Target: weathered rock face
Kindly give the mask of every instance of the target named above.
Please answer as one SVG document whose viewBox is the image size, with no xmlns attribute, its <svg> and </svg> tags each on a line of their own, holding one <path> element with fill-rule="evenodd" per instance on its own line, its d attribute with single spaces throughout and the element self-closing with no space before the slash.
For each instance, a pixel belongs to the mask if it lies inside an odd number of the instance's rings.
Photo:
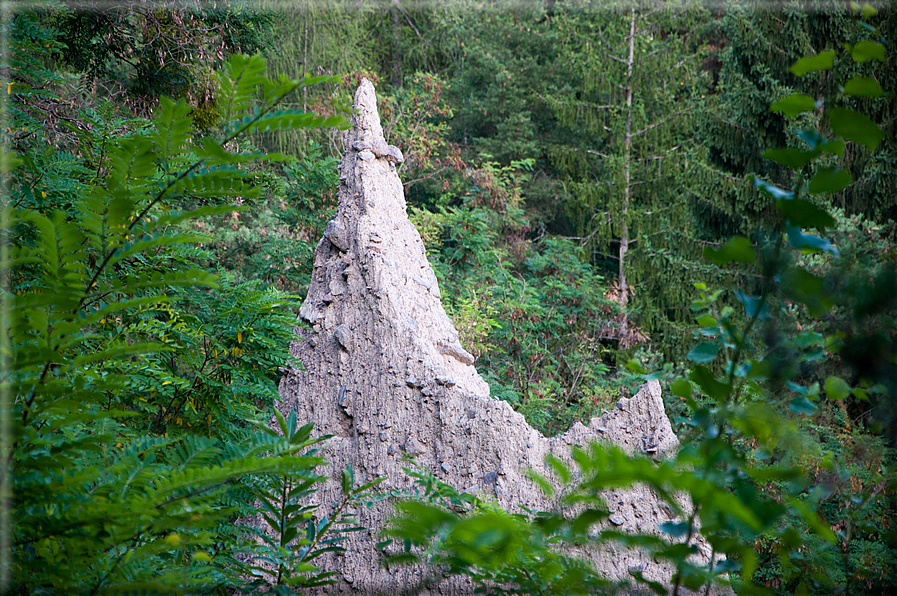
<svg viewBox="0 0 897 596">
<path fill-rule="evenodd" d="M 282 413 L 296 408 L 299 419 L 315 423 L 317 433 L 334 435 L 324 451 L 334 478 L 316 494 L 321 504 L 339 501 L 339 472 L 350 463 L 359 482 L 388 474 L 388 488 L 410 486 L 401 459 L 406 452 L 452 486 L 495 496 L 507 509 L 548 507 L 539 490 L 524 476 L 527 468 L 544 470 L 543 459 L 549 451 L 564 456 L 572 445 L 599 439 L 611 440 L 631 452 L 665 453 L 678 443 L 663 409 L 658 383 L 648 383 L 634 396 L 585 426 L 579 423 L 563 436 L 547 440 L 505 402 L 489 398 L 489 388 L 473 367 L 473 358 L 459 343 L 458 333 L 440 303 L 440 291 L 419 234 L 408 219 L 402 186 L 394 165 L 403 159 L 400 151 L 384 142 L 372 84 L 364 79 L 355 97 L 356 110 L 342 162 L 338 212 L 316 249 L 311 287 L 300 313 L 301 323 L 292 351 L 305 368 L 287 373 L 280 386 Z M 325 564 L 346 578 L 335 590 L 354 593 L 396 593 L 419 578 L 419 569 L 381 570 L 374 546 L 388 506 L 358 512 L 361 523 L 372 530 L 352 536 L 347 555 L 331 557 Z M 625 529 L 647 530 L 672 518 L 672 512 L 645 489 L 607 494 L 613 521 Z M 628 569 L 641 565 L 646 578 L 669 582 L 669 571 L 635 553 L 608 551 L 596 555 L 596 564 L 612 578 L 628 578 Z M 432 594 L 472 593 L 471 585 L 456 581 L 430 589 Z"/>
</svg>

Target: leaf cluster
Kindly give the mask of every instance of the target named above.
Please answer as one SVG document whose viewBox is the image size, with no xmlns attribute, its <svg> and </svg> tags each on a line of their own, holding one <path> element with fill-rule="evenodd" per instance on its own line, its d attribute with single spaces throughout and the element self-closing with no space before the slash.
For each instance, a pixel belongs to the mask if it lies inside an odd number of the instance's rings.
<svg viewBox="0 0 897 596">
<path fill-rule="evenodd" d="M 296 594 L 297 590 L 313 588 L 335 583 L 336 571 L 323 571 L 315 565 L 315 560 L 326 553 L 346 551 L 339 543 L 346 539 L 346 534 L 363 530 L 351 511 L 353 507 L 366 505 L 374 498 L 373 489 L 387 478 L 381 477 L 359 486 L 355 485 L 353 470 L 349 465 L 341 475 L 342 499 L 329 514 L 321 514 L 317 506 L 309 504 L 309 497 L 315 493 L 315 484 L 326 479 L 307 468 L 281 474 L 256 477 L 252 485 L 252 495 L 260 502 L 260 515 L 268 526 L 261 528 L 255 525 L 244 526 L 245 530 L 257 538 L 258 543 L 252 550 L 252 559 L 250 564 L 242 568 L 252 579 L 245 587 L 261 593 L 269 592 L 281 595 Z M 288 444 L 305 446 L 321 442 L 329 437 L 320 437 L 311 441 L 312 424 L 298 426 L 295 410 L 286 417 L 275 410 L 279 433 L 265 426 L 261 428 L 273 438 L 282 437 Z"/>
<path fill-rule="evenodd" d="M 95 594 L 138 590 L 171 593 L 241 589 L 246 581 L 238 552 L 252 552 L 245 532 L 233 530 L 232 519 L 248 512 L 249 494 L 273 504 L 281 495 L 264 482 L 303 477 L 307 495 L 318 480 L 310 426 L 278 434 L 252 428 L 265 419 L 275 396 L 280 367 L 288 364 L 287 349 L 293 317 L 286 308 L 294 298 L 200 268 L 207 236 L 190 231 L 190 223 L 240 210 L 233 203 L 260 193 L 251 165 L 272 157 L 239 148 L 239 139 L 267 127 L 334 126 L 342 121 L 279 111 L 276 106 L 289 92 L 317 81 L 268 80 L 262 57 L 234 55 L 218 74 L 226 118 L 218 134 L 204 136 L 194 128 L 187 103 L 161 98 L 151 120 L 107 121 L 90 109 L 77 115 L 95 126 L 74 126 L 70 146 L 62 148 L 40 143 L 45 131 L 35 126 L 28 136 L 5 139 L 18 155 L 5 160 L 4 184 L 12 199 L 3 208 L 3 302 L 0 351 L 5 428 L 0 481 L 17 495 L 14 502 L 4 497 L 3 505 L 13 522 L 3 540 L 12 547 L 1 573 L 10 578 L 7 593 Z M 34 95 L 26 88 L 14 97 L 12 114 L 34 126 L 25 107 Z M 38 55 L 40 48 L 27 43 L 42 29 L 36 27 L 15 36 Z M 347 499 L 355 499 L 371 487 L 356 488 L 350 484 Z M 325 541 L 342 518 L 318 530 Z M 35 20 L 18 16 L 12 26 L 35 26 Z"/>
</svg>

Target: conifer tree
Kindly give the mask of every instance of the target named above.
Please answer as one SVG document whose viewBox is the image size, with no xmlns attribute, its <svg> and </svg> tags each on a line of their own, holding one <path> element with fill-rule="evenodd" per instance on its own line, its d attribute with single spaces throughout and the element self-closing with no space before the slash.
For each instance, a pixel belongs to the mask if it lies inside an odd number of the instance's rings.
<svg viewBox="0 0 897 596">
<path fill-rule="evenodd" d="M 762 157 L 766 147 L 789 144 L 796 148 L 800 141 L 789 135 L 789 124 L 783 111 L 769 112 L 769 107 L 789 92 L 811 96 L 821 91 L 836 95 L 840 107 L 863 110 L 871 118 L 892 129 L 896 109 L 894 99 L 875 91 L 866 96 L 853 96 L 839 92 L 839 86 L 856 76 L 869 78 L 870 60 L 834 59 L 832 71 L 801 78 L 788 70 L 812 46 L 821 58 L 840 48 L 871 41 L 894 40 L 897 35 L 897 9 L 891 4 L 882 5 L 878 14 L 870 7 L 870 18 L 860 28 L 854 24 L 855 12 L 845 3 L 823 0 L 802 11 L 772 11 L 762 2 L 726 6 L 710 31 L 714 82 L 712 100 L 696 120 L 699 142 L 694 144 L 688 172 L 688 190 L 705 238 L 717 242 L 739 233 L 748 234 L 774 211 L 771 200 L 755 188 L 738 182 L 750 173 L 786 184 L 790 170 Z M 892 197 L 897 196 L 897 143 L 893 134 L 887 134 L 873 159 L 871 152 L 858 145 L 851 145 L 837 163 L 860 182 L 833 194 L 830 205 L 882 222 L 897 217 Z M 879 89 L 892 89 L 896 80 L 893 69 L 875 75 Z M 818 123 L 823 113 L 818 109 L 800 116 L 807 123 Z"/>
<path fill-rule="evenodd" d="M 685 161 L 686 149 L 691 141 L 691 120 L 699 107 L 700 77 L 697 67 L 697 53 L 692 50 L 701 13 L 683 3 L 618 7 L 599 12 L 575 3 L 556 15 L 560 62 L 566 62 L 567 84 L 548 98 L 568 139 L 554 144 L 547 150 L 568 193 L 567 206 L 573 228 L 582 243 L 591 248 L 596 261 L 617 275 L 616 300 L 623 306 L 645 307 L 658 298 L 650 295 L 655 287 L 668 286 L 671 277 L 681 277 L 681 271 L 666 272 L 651 268 L 656 236 L 676 229 L 687 241 L 671 250 L 687 249 L 693 225 L 680 195 L 678 175 Z M 625 314 L 620 329 L 621 345 L 631 345 L 640 339 L 637 331 L 630 329 Z M 646 329 L 653 330 L 658 324 L 643 319 Z"/>
<path fill-rule="evenodd" d="M 350 0 L 302 0 L 288 3 L 281 0 L 264 0 L 258 3 L 258 7 L 274 17 L 270 40 L 273 49 L 270 53 L 269 64 L 273 75 L 301 79 L 306 76 L 335 75 L 341 76 L 370 69 L 370 63 L 376 54 L 373 50 L 369 22 L 382 14 L 367 3 Z M 358 81 L 349 81 L 346 88 L 335 84 L 324 85 L 317 89 L 304 89 L 284 105 L 290 109 L 313 110 L 324 113 L 337 113 L 340 107 L 346 108 L 351 96 L 347 88 Z M 310 138 L 325 146 L 331 156 L 338 156 L 342 149 L 336 141 L 336 135 L 332 131 L 315 134 L 304 131 L 281 131 L 261 141 L 270 150 L 294 155 L 303 153 Z"/>
</svg>

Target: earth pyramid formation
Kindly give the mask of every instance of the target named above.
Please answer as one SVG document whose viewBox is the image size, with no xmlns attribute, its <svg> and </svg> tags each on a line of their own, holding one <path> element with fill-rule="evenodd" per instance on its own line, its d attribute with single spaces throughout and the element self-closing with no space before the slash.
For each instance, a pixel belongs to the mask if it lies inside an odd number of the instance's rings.
<svg viewBox="0 0 897 596">
<path fill-rule="evenodd" d="M 460 489 L 494 496 L 506 509 L 519 512 L 518 505 L 542 510 L 551 506 L 525 474 L 528 467 L 545 472 L 544 459 L 549 452 L 568 459 L 571 446 L 597 440 L 611 441 L 628 451 L 662 454 L 679 445 L 664 410 L 658 382 L 647 383 L 632 399 L 623 399 L 612 409 L 586 426 L 578 423 L 562 436 L 546 439 L 506 402 L 491 398 L 488 385 L 475 370 L 474 359 L 459 342 L 459 335 L 440 302 L 440 290 L 419 234 L 407 216 L 403 187 L 394 165 L 404 160 L 400 151 L 384 141 L 373 84 L 364 79 L 355 96 L 355 115 L 347 135 L 342 162 L 337 216 L 329 223 L 315 252 L 312 278 L 291 352 L 305 367 L 287 373 L 280 384 L 280 409 L 286 415 L 295 408 L 300 421 L 314 422 L 316 433 L 333 435 L 322 451 L 333 477 L 320 487 L 315 500 L 323 506 L 340 501 L 340 471 L 351 464 L 360 483 L 385 474 L 387 490 L 411 486 L 402 457 L 408 453 L 440 479 Z M 324 560 L 325 568 L 339 572 L 343 579 L 328 592 L 397 594 L 421 578 L 420 568 L 382 569 L 375 546 L 390 505 L 383 501 L 377 507 L 357 511 L 359 522 L 370 530 L 352 534 L 346 543 L 347 553 Z M 606 493 L 612 523 L 621 529 L 648 531 L 673 518 L 673 511 L 645 488 Z M 592 556 L 596 566 L 613 579 L 628 578 L 630 569 L 641 569 L 646 578 L 669 584 L 671 571 L 633 551 L 610 549 Z M 473 585 L 457 579 L 430 587 L 429 594 L 473 593 Z"/>
</svg>

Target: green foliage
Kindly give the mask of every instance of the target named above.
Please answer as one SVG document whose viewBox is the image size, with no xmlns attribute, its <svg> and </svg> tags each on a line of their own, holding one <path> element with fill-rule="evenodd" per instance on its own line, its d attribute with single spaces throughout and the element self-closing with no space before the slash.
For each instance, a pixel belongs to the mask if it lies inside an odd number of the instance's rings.
<svg viewBox="0 0 897 596">
<path fill-rule="evenodd" d="M 214 586 L 230 571 L 223 563 L 229 553 L 217 553 L 216 526 L 236 512 L 223 500 L 232 482 L 248 474 L 262 474 L 313 468 L 322 460 L 301 455 L 291 446 L 273 440 L 268 443 L 250 442 L 251 449 L 224 445 L 213 440 L 190 436 L 178 441 L 159 438 L 138 438 L 128 428 L 113 422 L 97 423 L 97 419 L 112 412 L 65 412 L 59 402 L 56 416 L 40 431 L 23 433 L 14 463 L 17 504 L 13 529 L 12 593 L 59 592 L 73 594 L 121 591 L 140 588 L 166 592 Z M 258 457 L 267 450 L 277 452 L 276 457 Z"/>
<path fill-rule="evenodd" d="M 454 114 L 446 99 L 448 87 L 440 77 L 427 73 L 418 72 L 406 78 L 404 85 L 394 90 L 390 96 L 382 92 L 378 97 L 378 104 L 385 136 L 402 149 L 405 161 L 397 170 L 402 178 L 408 201 L 420 206 L 430 206 L 435 198 L 442 196 L 465 165 L 460 156 L 460 148 L 453 143 L 448 142 L 449 128 L 448 122 Z"/>
<path fill-rule="evenodd" d="M 572 464 L 554 462 L 557 509 L 516 517 L 416 472 L 423 503 L 402 503 L 387 551 L 394 565 L 417 558 L 431 563 L 420 588 L 447 572 L 469 574 L 484 590 L 526 593 L 594 593 L 614 589 L 564 547 L 637 543 L 680 568 L 683 588 L 728 574 L 740 592 L 888 592 L 895 558 L 893 452 L 897 437 L 894 325 L 894 73 L 884 67 L 895 21 L 891 6 L 859 7 L 859 28 L 844 3 L 814 2 L 811 10 L 772 11 L 764 4 L 733 4 L 711 14 L 677 2 L 652 13 L 593 3 L 450 3 L 437 12 L 417 3 L 374 4 L 335 0 L 282 7 L 275 19 L 236 3 L 197 6 L 126 3 L 121 10 L 18 9 L 3 30 L 13 49 L 2 66 L 7 95 L 3 179 L 11 200 L 4 214 L 3 379 L 14 449 L 3 458 L 3 487 L 16 490 L 11 592 L 256 591 L 288 593 L 329 580 L 313 563 L 354 522 L 303 506 L 317 478 L 309 430 L 288 417 L 283 439 L 255 430 L 270 410 L 294 319 L 289 311 L 307 288 L 313 247 L 335 207 L 337 120 L 362 74 L 377 81 L 384 127 L 408 158 L 402 169 L 409 203 L 441 282 L 443 301 L 496 396 L 509 401 L 543 432 L 554 435 L 630 393 L 662 352 L 684 375 L 670 383 L 670 408 L 684 425 L 687 447 L 663 466 L 608 450 L 583 449 Z M 689 493 L 698 513 L 684 511 L 663 537 L 624 537 L 604 529 L 603 487 L 637 480 Z M 686 560 L 688 534 L 701 531 L 727 560 L 698 570 Z M 614 284 L 624 226 L 632 242 L 628 283 L 637 290 L 624 313 Z M 251 542 L 233 518 L 255 514 L 258 499 L 276 530 Z M 261 60 L 229 54 L 275 47 L 274 70 L 298 81 L 264 77 Z M 626 114 L 635 133 L 629 148 L 629 202 L 623 202 Z M 373 498 L 348 482 L 343 508 Z M 636 15 L 633 74 L 625 69 L 632 16 Z M 266 156 L 259 146 L 303 157 Z M 346 84 L 328 75 L 352 72 Z M 631 110 L 624 90 L 634 82 Z"/>
<path fill-rule="evenodd" d="M 717 229 L 707 229 L 708 237 L 725 239 L 736 234 L 748 235 L 755 226 L 773 213 L 768 196 L 754 188 L 725 183 L 725 176 L 740 177 L 753 174 L 787 187 L 793 164 L 776 165 L 761 158 L 768 147 L 799 149 L 800 140 L 788 132 L 795 126 L 803 129 L 821 126 L 816 99 L 820 92 L 828 98 L 824 112 L 847 110 L 882 124 L 892 119 L 893 107 L 884 96 L 876 96 L 876 88 L 894 89 L 894 77 L 887 69 L 876 68 L 885 50 L 881 40 L 894 38 L 893 7 L 885 7 L 881 14 L 865 17 L 858 28 L 847 4 L 819 2 L 819 10 L 774 12 L 755 5 L 732 7 L 707 28 L 713 42 L 712 64 L 717 82 L 707 108 L 699 120 L 699 139 L 689 171 L 694 192 L 717 195 L 713 201 L 697 207 L 707 214 L 698 221 L 717 224 Z M 880 221 L 892 216 L 889 197 L 894 195 L 894 149 L 892 140 L 886 140 L 874 158 L 859 146 L 820 166 L 837 166 L 865 183 L 851 185 L 836 193 L 837 204 L 849 212 Z M 860 119 L 859 129 L 841 114 L 836 125 L 855 129 L 870 146 L 876 136 L 868 121 Z M 821 48 L 817 55 L 805 56 L 807 47 Z M 708 217 L 710 209 L 721 211 L 716 218 Z M 772 103 L 773 115 L 767 110 Z"/>
<path fill-rule="evenodd" d="M 541 517 L 537 523 L 530 523 L 526 515 L 509 514 L 493 503 L 467 493 L 461 493 L 428 473 L 417 469 L 405 469 L 415 480 L 412 492 L 416 500 L 398 501 L 394 514 L 383 533 L 387 539 L 377 545 L 384 551 L 386 566 L 391 567 L 416 562 L 424 565 L 422 577 L 412 590 L 415 594 L 454 574 L 465 574 L 481 589 L 487 588 L 501 594 L 586 594 L 609 585 L 588 566 L 563 554 L 557 547 L 570 535 L 547 517 Z"/>
<path fill-rule="evenodd" d="M 325 572 L 314 566 L 315 559 L 328 552 L 344 552 L 344 548 L 339 545 L 346 533 L 364 530 L 348 510 L 352 507 L 371 502 L 372 490 L 386 478 L 379 478 L 360 486 L 355 486 L 351 465 L 342 474 L 343 498 L 329 515 L 318 515 L 318 507 L 309 504 L 309 497 L 315 493 L 314 484 L 325 479 L 308 469 L 300 469 L 282 474 L 257 477 L 251 494 L 261 503 L 261 516 L 269 526 L 270 533 L 253 526 L 246 526 L 245 530 L 258 537 L 259 543 L 253 550 L 253 563 L 240 569 L 256 579 L 245 585 L 256 593 L 295 594 L 297 590 L 318 587 L 336 582 L 336 572 Z M 292 445 L 306 446 L 330 438 L 326 437 L 310 440 L 312 425 L 298 426 L 295 410 L 286 419 L 275 409 L 279 433 L 263 425 L 263 430 L 274 439 L 280 438 Z"/>
<path fill-rule="evenodd" d="M 45 131 L 32 116 L 45 97 L 24 85 L 17 87 L 10 113 L 29 128 L 29 134 L 6 140 L 18 153 L 19 166 L 3 180 L 12 200 L 3 209 L 4 236 L 2 338 L 4 417 L 3 487 L 11 486 L 16 495 L 11 526 L 2 530 L 13 557 L 3 559 L 8 593 L 91 594 L 140 590 L 173 593 L 241 588 L 244 581 L 236 554 L 252 550 L 243 534 L 225 529 L 234 516 L 247 513 L 243 480 L 251 475 L 262 484 L 272 477 L 319 479 L 312 470 L 323 461 L 308 451 L 310 427 L 282 435 L 252 431 L 248 423 L 264 423 L 275 397 L 279 367 L 285 365 L 293 316 L 285 309 L 291 298 L 203 270 L 195 262 L 206 254 L 196 246 L 210 238 L 187 231 L 190 223 L 236 210 L 229 202 L 258 194 L 255 173 L 247 166 L 270 157 L 236 148 L 239 138 L 267 126 L 333 126 L 336 120 L 279 112 L 276 107 L 287 93 L 319 80 L 272 81 L 264 77 L 264 59 L 234 55 L 219 74 L 224 119 L 219 136 L 201 136 L 193 128 L 188 104 L 161 98 L 151 120 L 105 120 L 90 108 L 75 115 L 101 129 L 75 125 L 61 143 L 45 145 Z M 13 22 L 18 56 L 49 59 L 49 53 L 34 42 L 42 32 L 33 16 L 23 12 Z M 356 489 L 349 484 L 347 500 L 357 499 L 368 487 Z M 319 531 L 321 541 L 329 539 L 336 520 Z"/>
<path fill-rule="evenodd" d="M 742 593 L 878 593 L 893 589 L 893 574 L 886 570 L 896 558 L 888 511 L 893 505 L 893 453 L 876 438 L 851 428 L 844 400 L 880 400 L 876 421 L 893 424 L 887 412 L 895 394 L 892 337 L 893 250 L 882 264 L 844 255 L 832 243 L 806 228 L 829 229 L 837 225 L 858 232 L 858 221 L 845 222 L 843 212 L 832 215 L 806 194 L 840 191 L 841 180 L 812 178 L 813 168 L 827 159 L 822 150 L 800 164 L 790 191 L 755 178 L 755 186 L 775 201 L 780 210 L 770 229 L 754 242 L 739 236 L 718 250 L 707 248 L 704 254 L 719 265 L 749 266 L 755 282 L 735 294 L 742 312 L 721 303 L 722 293 L 697 282 L 699 296 L 690 307 L 698 319 L 700 342 L 690 350 L 691 374 L 671 384 L 672 392 L 684 400 L 689 411 L 682 421 L 692 431 L 675 457 L 659 462 L 596 444 L 573 452 L 574 467 L 555 458 L 546 462 L 562 486 L 552 511 L 526 516 L 498 515 L 476 508 L 462 514 L 433 502 L 402 506 L 386 534 L 409 545 L 397 561 L 431 561 L 486 586 L 496 582 L 511 593 L 593 593 L 603 588 L 588 564 L 559 558 L 557 546 L 636 546 L 674 567 L 672 594 L 726 583 Z M 602 492 L 645 483 L 679 516 L 661 527 L 662 536 L 622 534 L 601 523 L 608 517 Z M 826 111 L 832 130 L 846 140 L 863 144 L 852 126 L 858 119 L 835 108 Z M 845 146 L 814 127 L 797 132 L 811 148 Z M 872 343 L 883 355 L 878 366 L 844 348 L 856 341 Z M 688 558 L 698 551 L 692 539 L 700 534 L 712 549 L 711 562 L 702 568 Z M 800 63 L 806 73 L 831 67 L 831 56 L 824 61 Z M 659 594 L 667 591 L 633 572 L 633 580 Z M 836 375 L 821 376 L 834 367 L 851 372 L 855 385 Z M 563 572 L 567 570 L 582 583 L 552 584 Z M 533 478 L 551 497 L 556 490 L 549 478 Z M 855 276 L 873 281 L 868 290 L 846 280 Z M 688 495 L 686 508 L 677 495 Z M 557 550 L 538 550 L 549 543 Z M 779 152 L 769 156 L 789 160 Z"/>
<path fill-rule="evenodd" d="M 858 27 L 848 5 L 822 1 L 808 11 L 779 11 L 757 3 L 729 5 L 703 27 L 706 53 L 702 65 L 711 77 L 711 83 L 705 91 L 704 109 L 695 114 L 696 142 L 692 145 L 683 178 L 699 239 L 717 248 L 738 234 L 755 241 L 754 230 L 774 224 L 782 199 L 761 191 L 761 187 L 739 184 L 744 176 L 752 175 L 784 188 L 792 186 L 795 172 L 815 163 L 806 180 L 814 180 L 810 192 L 825 196 L 821 206 L 836 206 L 882 223 L 893 218 L 891 201 L 885 198 L 893 195 L 894 148 L 886 136 L 873 156 L 868 147 L 834 138 L 827 144 L 817 131 L 829 131 L 828 115 L 844 109 L 883 124 L 892 120 L 893 106 L 874 90 L 895 87 L 890 71 L 876 67 L 877 59 L 867 58 L 866 50 L 893 36 L 893 13 L 888 6 L 880 14 L 867 16 Z M 748 282 L 743 268 L 690 267 L 688 280 L 731 290 Z M 851 133 L 871 146 L 877 133 L 860 118 L 861 125 Z M 853 49 L 857 48 L 862 62 L 852 59 Z M 675 337 L 665 333 L 664 342 L 668 346 Z M 813 56 L 805 56 L 808 48 L 819 48 Z M 820 95 L 828 98 L 824 104 L 816 100 Z M 799 135 L 790 134 L 795 129 L 804 131 Z M 674 356 L 669 346 L 664 353 Z"/>
<path fill-rule="evenodd" d="M 194 288 L 172 288 L 168 293 L 174 304 L 142 309 L 125 325 L 107 317 L 103 322 L 103 330 L 111 330 L 119 337 L 143 336 L 165 346 L 165 350 L 122 365 L 120 371 L 130 379 L 128 389 L 108 398 L 110 404 L 146 414 L 146 430 L 153 434 L 167 431 L 174 435 L 183 432 L 202 433 L 228 440 L 237 439 L 245 429 L 245 420 L 265 420 L 277 398 L 277 384 L 288 361 L 284 348 L 291 341 L 294 316 L 287 307 L 298 304 L 294 297 L 283 295 L 271 289 L 262 290 L 257 283 L 235 283 L 231 274 L 225 273 L 218 278 L 220 286 L 213 291 Z"/>
<path fill-rule="evenodd" d="M 111 93 L 128 93 L 128 101 L 149 106 L 161 95 L 187 100 L 198 111 L 214 105 L 216 92 L 211 74 L 224 63 L 227 57 L 237 53 L 253 54 L 268 47 L 267 34 L 272 25 L 272 15 L 261 12 L 242 0 L 230 0 L 216 4 L 160 2 L 149 5 L 129 0 L 113 6 L 97 2 L 79 2 L 73 7 L 52 1 L 46 8 L 52 9 L 42 19 L 53 26 L 57 39 L 64 44 L 61 56 L 63 63 L 85 74 L 87 82 L 103 85 Z"/>
<path fill-rule="evenodd" d="M 323 156 L 321 147 L 311 144 L 295 161 L 283 165 L 282 173 L 259 173 L 259 183 L 265 186 L 265 192 L 256 199 L 244 199 L 243 204 L 250 208 L 245 211 L 207 219 L 197 224 L 201 230 L 212 235 L 214 239 L 205 246 L 209 252 L 207 261 L 209 267 L 220 266 L 243 279 L 256 280 L 291 293 L 304 294 L 310 281 L 313 253 L 317 240 L 322 236 L 324 228 L 335 212 L 338 175 L 336 160 Z"/>
</svg>

